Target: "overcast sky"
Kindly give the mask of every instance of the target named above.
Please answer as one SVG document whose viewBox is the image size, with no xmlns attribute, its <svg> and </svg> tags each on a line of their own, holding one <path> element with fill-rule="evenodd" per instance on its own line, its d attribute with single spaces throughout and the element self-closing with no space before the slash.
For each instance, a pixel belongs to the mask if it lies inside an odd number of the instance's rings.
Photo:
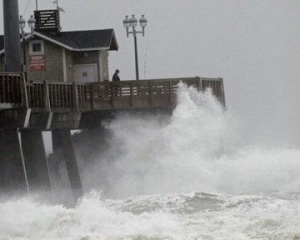
<svg viewBox="0 0 300 240">
<path fill-rule="evenodd" d="M 300 82 L 299 78 L 300 68 L 300 0 L 142 0 L 59 0 L 59 4 L 66 12 L 61 14 L 61 23 L 63 31 L 114 28 L 119 46 L 119 52 L 110 52 L 110 76 L 116 68 L 120 69 L 120 76 L 122 80 L 135 78 L 134 55 L 134 44 L 132 35 L 127 39 L 122 22 L 125 16 L 135 14 L 138 20 L 143 13 L 148 20 L 145 37 L 138 36 L 140 79 L 199 76 L 208 77 L 220 77 L 224 78 L 227 105 L 230 109 L 246 119 L 255 134 L 261 133 L 279 138 L 287 138 L 300 141 L 299 127 L 300 119 Z M 35 8 L 35 0 L 19 0 L 19 13 L 28 19 Z M 39 0 L 39 9 L 45 9 L 54 8 L 53 0 Z M 0 31 L 3 35 L 3 26 L 1 25 Z"/>
</svg>

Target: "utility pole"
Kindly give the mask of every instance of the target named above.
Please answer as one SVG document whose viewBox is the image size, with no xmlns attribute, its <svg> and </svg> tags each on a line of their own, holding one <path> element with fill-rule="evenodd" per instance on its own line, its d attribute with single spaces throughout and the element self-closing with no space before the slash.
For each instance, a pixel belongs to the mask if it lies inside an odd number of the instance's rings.
<svg viewBox="0 0 300 240">
<path fill-rule="evenodd" d="M 4 29 L 4 36 L 5 58 L 5 72 L 21 72 L 20 50 L 19 15 L 18 4 L 18 0 L 3 0 L 3 7 Z"/>
</svg>

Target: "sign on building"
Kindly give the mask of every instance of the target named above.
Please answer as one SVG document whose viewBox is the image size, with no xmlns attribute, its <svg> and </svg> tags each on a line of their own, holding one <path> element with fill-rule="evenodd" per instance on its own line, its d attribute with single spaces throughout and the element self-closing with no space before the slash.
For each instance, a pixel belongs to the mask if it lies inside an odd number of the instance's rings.
<svg viewBox="0 0 300 240">
<path fill-rule="evenodd" d="M 45 63 L 45 56 L 43 55 L 31 55 L 30 58 L 30 71 L 42 71 L 46 70 Z"/>
</svg>

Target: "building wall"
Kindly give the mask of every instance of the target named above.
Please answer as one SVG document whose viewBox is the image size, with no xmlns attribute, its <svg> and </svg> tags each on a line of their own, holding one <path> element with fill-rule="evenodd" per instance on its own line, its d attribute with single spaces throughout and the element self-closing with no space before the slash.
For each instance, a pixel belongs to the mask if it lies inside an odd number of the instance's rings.
<svg viewBox="0 0 300 240">
<path fill-rule="evenodd" d="M 87 51 L 83 51 L 81 52 L 73 52 L 73 66 L 76 65 L 92 64 L 96 64 L 97 68 L 97 73 L 95 81 L 99 81 L 99 73 L 100 69 L 99 64 L 99 57 L 98 52 L 100 51 L 91 51 L 85 52 Z"/>
<path fill-rule="evenodd" d="M 100 60 L 100 64 L 102 69 L 102 72 L 100 72 L 100 79 L 103 80 L 109 80 L 109 67 L 108 60 L 109 52 L 107 51 L 100 51 L 100 57 L 99 55 Z"/>
<path fill-rule="evenodd" d="M 108 52 L 104 50 L 100 51 L 78 52 L 73 52 L 73 65 L 92 64 L 96 64 L 97 66 L 98 79 L 95 80 L 98 81 L 109 80 L 108 56 Z"/>
<path fill-rule="evenodd" d="M 73 58 L 73 52 L 72 52 L 68 50 L 65 51 L 66 57 L 66 64 L 67 78 L 67 82 L 72 82 L 73 80 L 73 67 L 74 63 Z"/>
<path fill-rule="evenodd" d="M 98 51 L 91 51 L 87 52 L 73 52 L 73 61 L 74 65 L 81 64 L 94 64 L 98 62 Z"/>
<path fill-rule="evenodd" d="M 63 48 L 59 46 L 55 45 L 48 41 L 44 41 L 45 70 L 35 71 L 30 71 L 29 41 L 26 45 L 26 51 L 27 81 L 58 81 L 63 82 L 64 80 Z M 74 72 L 74 65 L 91 64 L 97 64 L 97 78 L 95 81 L 109 80 L 109 76 L 108 51 L 103 50 L 101 51 L 77 52 L 71 51 L 66 49 L 65 52 L 66 82 L 72 82 L 74 78 L 73 76 Z M 4 55 L 0 59 L 0 71 L 4 71 Z M 21 52 L 21 62 L 23 62 L 23 49 Z"/>
<path fill-rule="evenodd" d="M 53 44 L 47 41 L 44 41 L 45 68 L 47 69 L 40 71 L 30 71 L 29 52 L 29 42 L 26 47 L 27 65 L 27 72 L 28 80 L 31 81 L 42 81 L 46 80 L 51 81 L 64 81 L 63 68 L 63 66 L 62 47 Z"/>
</svg>

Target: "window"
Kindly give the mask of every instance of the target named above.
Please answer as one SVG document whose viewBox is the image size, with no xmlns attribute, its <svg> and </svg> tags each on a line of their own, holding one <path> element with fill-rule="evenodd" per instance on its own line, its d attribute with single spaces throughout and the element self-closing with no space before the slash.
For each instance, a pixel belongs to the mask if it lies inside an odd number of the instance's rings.
<svg viewBox="0 0 300 240">
<path fill-rule="evenodd" d="M 35 41 L 31 41 L 30 44 L 30 55 L 40 55 L 44 54 L 44 41 L 40 40 L 33 40 Z"/>
<path fill-rule="evenodd" d="M 34 53 L 39 52 L 41 52 L 42 49 L 41 44 L 42 43 L 33 43 L 32 46 L 32 50 Z"/>
</svg>

